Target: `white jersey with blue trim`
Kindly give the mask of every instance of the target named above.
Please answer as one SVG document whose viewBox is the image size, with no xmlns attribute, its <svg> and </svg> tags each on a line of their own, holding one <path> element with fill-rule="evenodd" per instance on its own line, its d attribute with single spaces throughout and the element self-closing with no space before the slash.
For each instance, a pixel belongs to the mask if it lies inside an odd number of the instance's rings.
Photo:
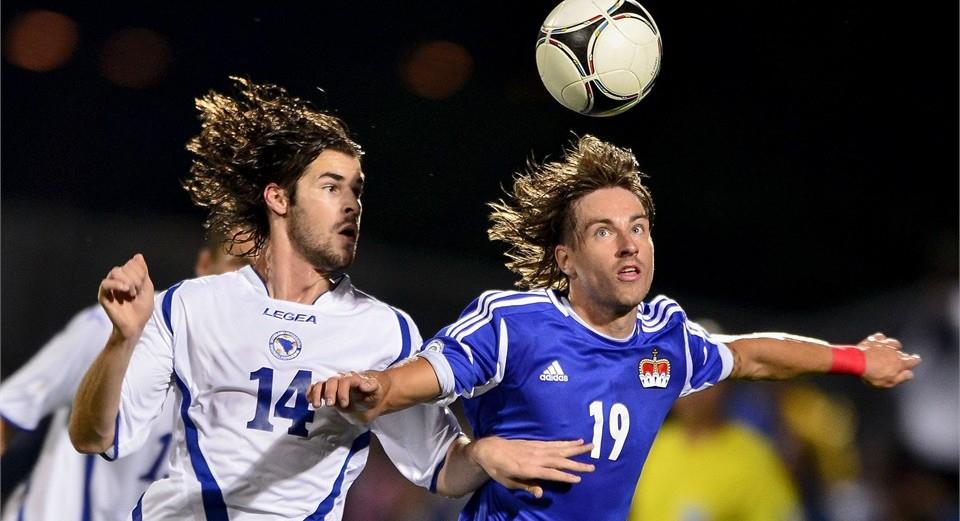
<svg viewBox="0 0 960 521">
<path fill-rule="evenodd" d="M 65 328 L 45 344 L 26 364 L 7 379 L 0 388 L 0 414 L 8 423 L 26 431 L 34 430 L 45 415 L 53 414 L 37 460 L 28 477 L 5 503 L 2 512 L 2 521 L 42 521 L 54 519 L 68 521 L 117 521 L 128 518 L 138 499 L 150 483 L 166 474 L 167 447 L 170 441 L 173 421 L 172 408 L 165 408 L 152 430 L 144 431 L 144 449 L 133 457 L 112 463 L 94 455 L 82 455 L 76 452 L 69 439 L 67 427 L 72 400 L 86 369 L 103 348 L 112 329 L 112 324 L 101 307 L 96 305 L 85 309 L 74 316 Z"/>
<path fill-rule="evenodd" d="M 133 512 L 133 519 L 158 520 L 269 520 L 340 519 L 347 491 L 362 469 L 367 459 L 370 431 L 377 435 L 390 459 L 404 476 L 418 485 L 430 487 L 452 441 L 461 433 L 454 417 L 445 407 L 425 405 L 379 418 L 369 426 L 354 425 L 333 408 L 313 409 L 305 396 L 310 384 L 345 371 L 385 368 L 408 357 L 421 338 L 410 316 L 355 289 L 346 275 L 311 305 L 272 299 L 252 266 L 236 272 L 185 281 L 157 296 L 155 310 L 136 346 L 122 388 L 115 443 L 106 456 L 119 458 L 137 450 L 144 443 L 141 435 L 156 417 L 168 388 L 174 387 L 176 416 L 169 478 L 152 484 Z"/>
<path fill-rule="evenodd" d="M 622 520 L 627 518 L 636 483 L 655 436 L 676 398 L 709 387 L 730 375 L 733 360 L 730 350 L 689 319 L 674 300 L 661 296 L 639 306 L 635 329 L 628 338 L 614 339 L 592 328 L 575 313 L 566 299 L 553 290 L 487 292 L 472 303 L 455 323 L 441 330 L 419 353 L 433 365 L 442 386 L 441 403 L 464 397 L 464 409 L 477 437 L 495 435 L 511 439 L 564 440 L 581 439 L 594 443 L 591 453 L 576 459 L 596 465 L 577 485 L 547 483 L 541 500 L 489 481 L 474 494 L 459 519 L 491 521 L 522 520 Z"/>
</svg>

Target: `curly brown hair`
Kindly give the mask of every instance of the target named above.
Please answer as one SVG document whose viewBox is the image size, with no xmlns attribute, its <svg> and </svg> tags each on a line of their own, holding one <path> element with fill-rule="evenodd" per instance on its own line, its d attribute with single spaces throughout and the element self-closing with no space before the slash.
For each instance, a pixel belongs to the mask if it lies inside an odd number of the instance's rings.
<svg viewBox="0 0 960 521">
<path fill-rule="evenodd" d="M 226 236 L 232 254 L 250 256 L 259 255 L 270 233 L 263 190 L 270 183 L 276 183 L 287 191 L 293 204 L 296 200 L 296 183 L 307 167 L 323 150 L 335 150 L 358 158 L 362 156 L 361 147 L 353 141 L 344 122 L 336 117 L 320 111 L 307 101 L 290 95 L 283 87 L 267 84 L 256 84 L 246 78 L 230 76 L 238 95 L 231 96 L 210 90 L 205 96 L 195 99 L 202 127 L 200 133 L 188 141 L 186 148 L 194 155 L 189 177 L 182 183 L 195 204 L 209 212 L 204 225 L 209 234 Z M 250 247 L 239 246 L 249 241 Z M 240 247 L 240 251 L 233 251 L 234 246 Z"/>
<path fill-rule="evenodd" d="M 515 284 L 522 288 L 554 288 L 565 291 L 568 286 L 567 276 L 560 271 L 554 257 L 554 249 L 561 244 L 574 244 L 572 233 L 576 228 L 574 205 L 579 199 L 598 189 L 621 186 L 638 196 L 652 223 L 654 209 L 652 196 L 641 180 L 646 176 L 639 171 L 636 159 L 631 150 L 618 147 L 590 135 L 584 135 L 570 144 L 559 161 L 539 163 L 529 162 L 525 170 L 514 176 L 513 192 L 507 192 L 509 201 L 501 200 L 488 204 L 492 209 L 490 217 L 492 224 L 488 230 L 489 239 L 507 242 L 506 256 L 510 259 L 505 266 L 521 277 Z"/>
</svg>

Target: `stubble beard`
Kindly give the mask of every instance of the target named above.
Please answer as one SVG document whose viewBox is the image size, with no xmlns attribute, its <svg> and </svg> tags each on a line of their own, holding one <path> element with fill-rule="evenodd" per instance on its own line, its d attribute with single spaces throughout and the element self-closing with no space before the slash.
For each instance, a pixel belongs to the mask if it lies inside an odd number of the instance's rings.
<svg viewBox="0 0 960 521">
<path fill-rule="evenodd" d="M 314 268 L 327 273 L 339 272 L 347 268 L 354 261 L 357 244 L 356 240 L 349 248 L 339 249 L 334 246 L 332 238 L 325 240 L 316 238 L 309 228 L 306 219 L 302 218 L 299 210 L 294 207 L 291 213 L 289 230 L 291 242 L 294 249 L 306 259 Z"/>
</svg>

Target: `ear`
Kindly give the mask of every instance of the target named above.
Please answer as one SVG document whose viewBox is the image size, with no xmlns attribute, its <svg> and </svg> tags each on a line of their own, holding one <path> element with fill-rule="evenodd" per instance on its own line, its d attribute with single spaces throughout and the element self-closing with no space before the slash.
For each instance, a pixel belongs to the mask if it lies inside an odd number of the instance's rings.
<svg viewBox="0 0 960 521">
<path fill-rule="evenodd" d="M 275 183 L 269 183 L 264 189 L 263 196 L 268 209 L 275 214 L 280 216 L 284 216 L 288 213 L 289 201 L 287 191 Z"/>
<path fill-rule="evenodd" d="M 562 244 L 555 246 L 554 254 L 556 262 L 561 272 L 565 274 L 568 277 L 574 277 L 576 273 L 573 264 L 570 254 L 569 247 Z"/>
<path fill-rule="evenodd" d="M 198 252 L 194 272 L 196 276 L 203 276 L 209 273 L 210 267 L 213 261 L 211 251 L 205 247 Z"/>
</svg>

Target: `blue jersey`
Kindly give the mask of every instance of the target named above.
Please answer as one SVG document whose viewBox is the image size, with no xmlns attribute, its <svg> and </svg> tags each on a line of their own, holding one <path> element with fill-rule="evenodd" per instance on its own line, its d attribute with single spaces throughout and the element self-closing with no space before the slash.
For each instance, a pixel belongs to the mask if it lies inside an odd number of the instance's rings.
<svg viewBox="0 0 960 521">
<path fill-rule="evenodd" d="M 491 480 L 476 492 L 460 516 L 460 520 L 626 520 L 634 490 L 655 435 L 676 398 L 708 387 L 727 377 L 732 369 L 731 351 L 690 320 L 674 300 L 661 296 L 639 306 L 636 327 L 630 338 L 615 339 L 598 332 L 577 316 L 563 296 L 549 289 L 526 292 L 506 291 L 487 292 L 472 303 L 458 320 L 425 344 L 422 354 L 436 369 L 443 390 L 442 401 L 464 397 L 464 409 L 477 437 L 493 435 L 514 439 L 557 440 L 583 439 L 594 444 L 591 454 L 578 458 L 597 467 L 576 485 L 546 483 L 544 496 L 539 500 L 524 491 L 512 491 Z"/>
</svg>

